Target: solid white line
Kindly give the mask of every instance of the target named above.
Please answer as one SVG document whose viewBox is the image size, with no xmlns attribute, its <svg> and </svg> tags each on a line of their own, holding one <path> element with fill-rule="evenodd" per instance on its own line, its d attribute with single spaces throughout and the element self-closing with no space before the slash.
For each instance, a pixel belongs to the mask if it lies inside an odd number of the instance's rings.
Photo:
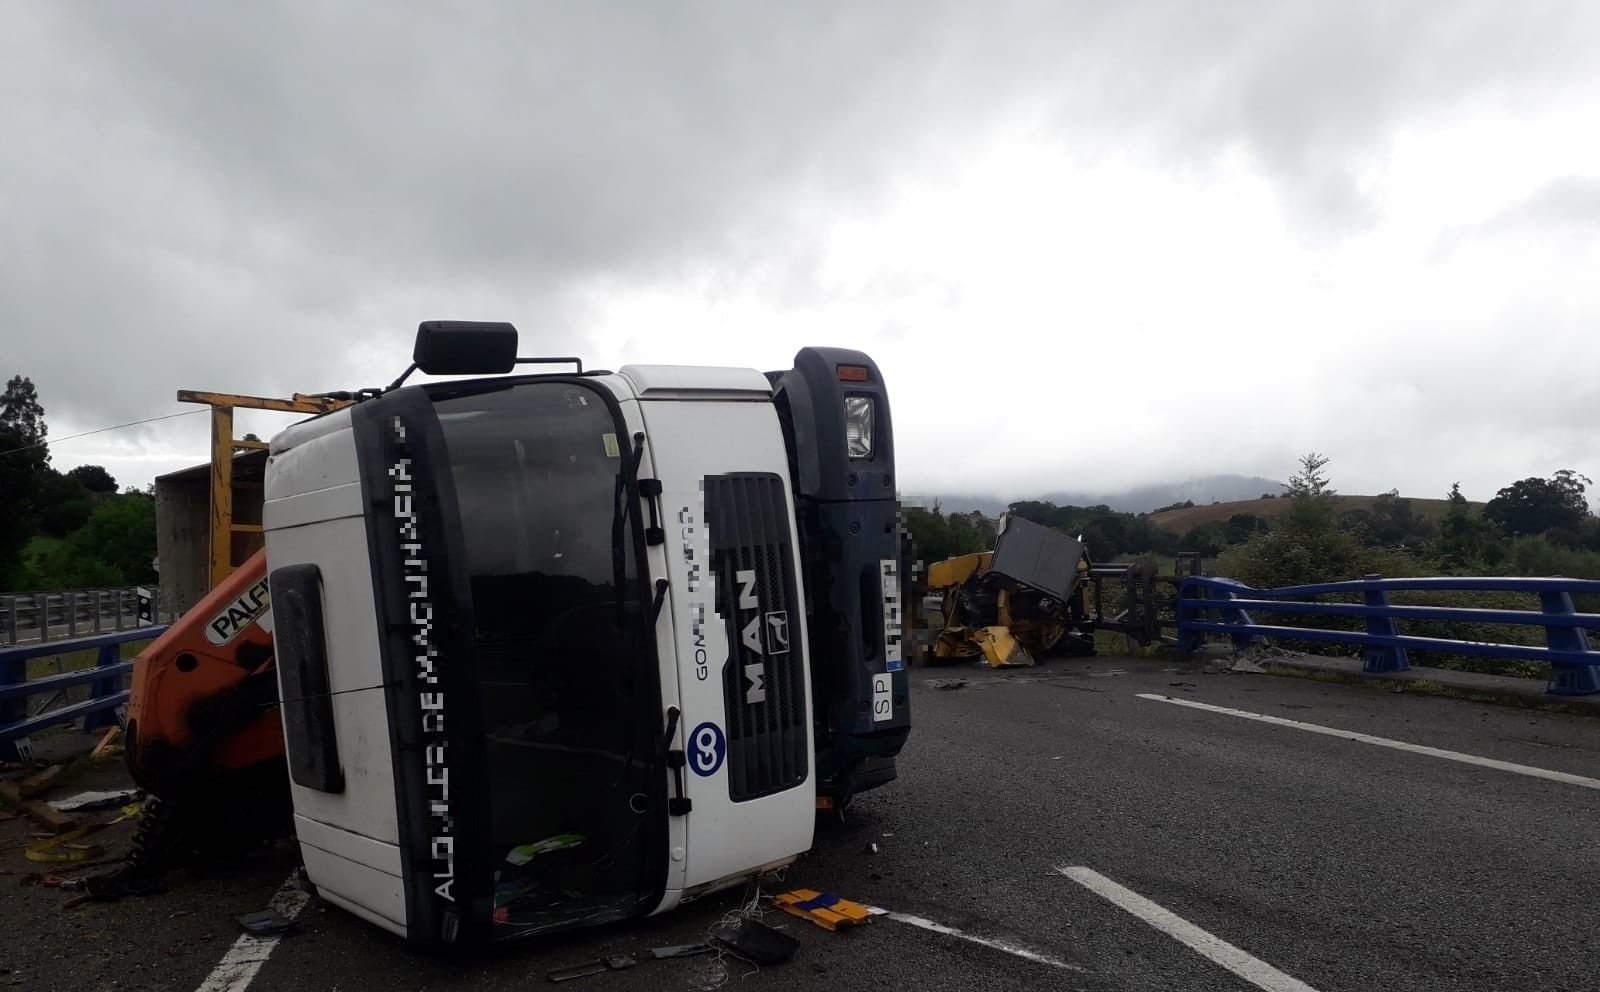
<svg viewBox="0 0 1600 992">
<path fill-rule="evenodd" d="M 275 948 L 281 935 L 258 936 L 246 934 L 240 936 L 209 975 L 198 988 L 196 992 L 244 992 Z M 291 921 L 301 912 L 308 900 L 308 894 L 301 889 L 295 876 L 291 875 L 270 901 L 269 907 Z"/>
<path fill-rule="evenodd" d="M 879 911 L 874 908 L 874 915 L 883 915 L 891 920 L 933 932 L 953 937 L 1019 957 L 1032 962 L 1070 971 L 1084 971 L 1080 967 L 1006 941 L 981 937 L 913 915 L 889 911 Z"/>
<path fill-rule="evenodd" d="M 1064 867 L 1058 871 L 1241 978 L 1268 992 L 1317 992 L 1314 988 L 1286 974 L 1174 914 L 1153 902 L 1086 867 Z"/>
<path fill-rule="evenodd" d="M 1365 743 L 1459 762 L 1585 788 L 1600 790 L 1600 780 L 1581 776 L 1390 739 L 1272 716 L 1155 694 L 1139 693 L 1139 698 L 1193 708 Z"/>
</svg>

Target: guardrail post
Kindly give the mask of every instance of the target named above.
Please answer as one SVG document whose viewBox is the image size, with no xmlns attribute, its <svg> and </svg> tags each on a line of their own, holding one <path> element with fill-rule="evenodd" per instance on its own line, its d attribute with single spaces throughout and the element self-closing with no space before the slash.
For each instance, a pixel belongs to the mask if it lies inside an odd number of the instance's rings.
<svg viewBox="0 0 1600 992">
<path fill-rule="evenodd" d="M 1410 668 L 1406 648 L 1394 645 L 1370 645 L 1363 648 L 1364 672 L 1404 671 Z M 1368 635 L 1393 637 L 1399 634 L 1392 616 L 1368 615 L 1366 619 L 1366 631 Z M 1385 590 L 1381 588 L 1368 588 L 1362 591 L 1364 603 L 1367 607 L 1387 609 L 1390 604 Z M 1382 577 L 1378 574 L 1367 574 L 1363 578 L 1369 582 L 1378 582 Z"/>
<path fill-rule="evenodd" d="M 1180 585 L 1178 608 L 1180 650 L 1187 653 L 1197 650 L 1204 642 L 1204 633 L 1184 630 L 1183 621 L 1202 618 L 1206 612 L 1213 609 L 1219 612 L 1223 623 L 1245 628 L 1238 633 L 1230 634 L 1235 652 L 1244 651 L 1256 637 L 1247 631 L 1253 622 L 1244 610 L 1224 605 L 1212 606 L 1201 605 L 1197 600 L 1213 600 L 1223 604 L 1236 598 L 1233 591 L 1216 584 L 1232 582 L 1225 579 L 1212 579 L 1209 583 L 1187 580 Z M 1190 595 L 1198 591 L 1200 596 Z"/>
<path fill-rule="evenodd" d="M 1186 622 L 1194 618 L 1197 608 L 1190 605 L 1192 595 L 1204 590 L 1198 585 L 1185 580 L 1178 584 L 1178 596 L 1176 604 L 1176 629 L 1179 651 L 1186 655 L 1198 650 L 1204 642 L 1204 633 L 1187 629 Z"/>
<path fill-rule="evenodd" d="M 1586 695 L 1600 692 L 1600 673 L 1595 664 L 1553 661 L 1551 675 L 1546 693 L 1560 695 Z M 1549 625 L 1545 627 L 1548 649 L 1562 651 L 1585 652 L 1590 650 L 1586 633 L 1579 627 Z M 1542 610 L 1546 615 L 1569 616 L 1576 612 L 1570 595 L 1563 591 L 1541 591 L 1540 596 Z M 1596 662 L 1600 662 L 1600 656 L 1596 656 Z"/>
<path fill-rule="evenodd" d="M 12 660 L 0 659 L 0 686 L 17 684 L 27 681 L 27 660 Z M 0 698 L 0 727 L 27 718 L 26 697 L 7 700 Z M 26 741 L 0 741 L 0 761 L 12 762 L 25 760 L 29 748 Z"/>
<path fill-rule="evenodd" d="M 110 676 L 91 683 L 90 699 L 102 699 L 117 694 L 120 690 L 120 677 Z M 101 710 L 84 716 L 84 731 L 88 731 L 120 723 L 118 716 L 113 710 Z M 118 664 L 121 660 L 120 644 L 102 645 L 98 650 L 97 667 L 104 668 Z"/>
</svg>

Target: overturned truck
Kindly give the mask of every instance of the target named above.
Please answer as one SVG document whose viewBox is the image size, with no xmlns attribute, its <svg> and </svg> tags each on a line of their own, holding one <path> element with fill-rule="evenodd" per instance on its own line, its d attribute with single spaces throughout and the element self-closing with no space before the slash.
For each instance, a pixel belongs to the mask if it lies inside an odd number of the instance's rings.
<svg viewBox="0 0 1600 992">
<path fill-rule="evenodd" d="M 346 394 L 355 404 L 296 424 L 273 439 L 264 472 L 263 548 L 138 658 L 130 707 L 129 764 L 165 820 L 146 824 L 147 875 L 219 841 L 293 830 L 309 882 L 325 900 L 417 943 L 476 944 L 648 915 L 789 863 L 812 845 L 816 811 L 891 781 L 911 724 L 901 634 L 901 551 L 888 394 L 877 366 L 861 352 L 807 347 L 784 372 L 658 365 L 587 371 L 577 359 L 517 358 L 515 329 L 505 324 L 429 322 L 419 328 L 412 369 L 389 387 Z M 413 369 L 472 378 L 404 385 Z M 508 376 L 519 364 L 570 365 L 570 370 Z"/>
</svg>

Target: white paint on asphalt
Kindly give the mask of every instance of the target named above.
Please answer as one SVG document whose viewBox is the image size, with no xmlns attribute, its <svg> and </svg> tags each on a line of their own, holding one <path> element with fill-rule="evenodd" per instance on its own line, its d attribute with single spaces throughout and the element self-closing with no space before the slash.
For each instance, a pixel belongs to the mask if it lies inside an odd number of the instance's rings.
<svg viewBox="0 0 1600 992">
<path fill-rule="evenodd" d="M 1261 714 L 1155 694 L 1139 693 L 1139 698 L 1202 710 L 1413 753 L 1425 755 L 1590 789 L 1600 790 L 1599 779 L 1508 762 L 1422 745 Z"/>
<path fill-rule="evenodd" d="M 1262 961 L 1087 867 L 1063 867 L 1056 870 L 1239 977 L 1268 992 L 1318 992 L 1314 988 Z"/>
<path fill-rule="evenodd" d="M 1080 967 L 1004 940 L 985 938 L 917 916 L 890 911 L 883 911 L 870 906 L 875 915 L 882 915 L 891 920 L 936 933 L 949 936 L 1005 953 L 1036 963 L 1071 971 L 1083 971 Z"/>
<path fill-rule="evenodd" d="M 244 992 L 275 948 L 281 935 L 258 936 L 246 934 L 240 936 L 207 978 L 198 987 L 197 992 Z M 297 917 L 308 901 L 308 894 L 301 889 L 295 876 L 291 875 L 270 901 L 269 906 L 289 921 Z"/>
</svg>

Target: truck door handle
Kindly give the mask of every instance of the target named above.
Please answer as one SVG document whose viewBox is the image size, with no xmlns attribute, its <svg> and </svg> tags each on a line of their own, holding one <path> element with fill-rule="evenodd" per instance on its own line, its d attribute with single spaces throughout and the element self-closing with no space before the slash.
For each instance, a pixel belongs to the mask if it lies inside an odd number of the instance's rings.
<svg viewBox="0 0 1600 992">
<path fill-rule="evenodd" d="M 667 767 L 673 771 L 676 791 L 676 795 L 668 799 L 668 812 L 670 816 L 686 816 L 692 809 L 692 801 L 686 796 L 683 770 L 686 765 L 686 754 L 684 750 L 672 747 L 681 713 L 677 707 L 669 707 L 667 711 L 667 726 L 661 741 L 661 749 L 664 754 Z"/>
</svg>

